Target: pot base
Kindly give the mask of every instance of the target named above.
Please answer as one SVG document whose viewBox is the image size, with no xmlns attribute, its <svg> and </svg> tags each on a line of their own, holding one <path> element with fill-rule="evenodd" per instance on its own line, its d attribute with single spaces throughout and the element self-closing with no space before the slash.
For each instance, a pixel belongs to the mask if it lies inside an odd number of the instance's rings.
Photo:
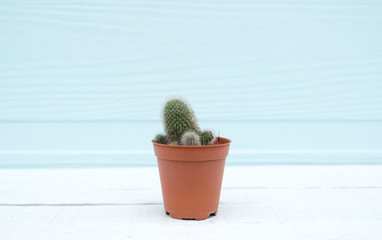
<svg viewBox="0 0 382 240">
<path fill-rule="evenodd" d="M 192 214 L 192 216 L 190 215 L 185 214 L 173 213 L 166 211 L 166 214 L 175 219 L 184 220 L 204 220 L 210 217 L 211 216 L 216 216 L 217 211 L 215 211 L 209 214 Z"/>
</svg>

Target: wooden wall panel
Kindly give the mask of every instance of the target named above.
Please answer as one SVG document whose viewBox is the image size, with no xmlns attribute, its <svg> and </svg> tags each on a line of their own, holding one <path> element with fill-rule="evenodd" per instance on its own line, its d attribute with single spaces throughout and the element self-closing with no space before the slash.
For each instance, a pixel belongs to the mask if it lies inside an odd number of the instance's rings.
<svg viewBox="0 0 382 240">
<path fill-rule="evenodd" d="M 358 124 L 373 122 L 377 126 L 369 139 L 381 139 L 375 134 L 379 131 L 382 118 L 382 3 L 378 1 L 344 1 L 340 0 L 288 1 L 104 1 L 9 1 L 0 1 L 0 123 L 2 129 L 17 129 L 16 126 L 33 128 L 31 124 L 56 123 L 58 128 L 63 123 L 70 129 L 76 129 L 75 123 L 123 123 L 127 126 L 133 126 L 136 122 L 147 123 L 147 129 L 160 120 L 159 115 L 162 104 L 168 96 L 181 95 L 191 102 L 201 122 L 209 123 L 226 122 L 228 127 L 245 122 L 248 129 L 255 129 L 258 123 L 271 122 L 278 130 L 281 123 L 292 123 L 298 126 L 302 122 L 310 122 L 312 128 L 324 129 L 327 123 L 354 123 L 353 127 L 346 125 L 351 133 L 359 134 Z M 10 151 L 14 146 L 7 143 L 12 134 L 9 130 L 0 135 L 1 151 Z M 248 142 L 252 137 L 247 130 L 240 135 Z M 303 133 L 289 135 L 291 142 L 300 142 L 295 138 Z M 359 143 L 351 148 L 362 149 L 363 140 L 359 137 Z M 346 148 L 351 145 L 332 142 L 338 148 Z M 87 149 L 94 149 L 96 144 L 89 139 Z M 48 139 L 36 138 L 35 142 L 45 143 Z M 138 144 L 129 146 L 130 151 L 139 148 Z M 27 150 L 27 144 L 19 146 L 20 151 Z M 61 137 L 57 136 L 50 141 L 61 142 Z M 297 144 L 289 149 L 305 149 Z M 240 151 L 254 150 L 239 146 Z M 73 131 L 71 137 L 78 137 Z M 321 139 L 331 139 L 330 135 Z"/>
</svg>

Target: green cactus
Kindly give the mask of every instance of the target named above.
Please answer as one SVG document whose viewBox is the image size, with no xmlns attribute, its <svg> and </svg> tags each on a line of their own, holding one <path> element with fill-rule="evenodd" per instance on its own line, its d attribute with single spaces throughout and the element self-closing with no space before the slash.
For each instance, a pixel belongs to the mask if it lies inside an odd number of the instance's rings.
<svg viewBox="0 0 382 240">
<path fill-rule="evenodd" d="M 182 100 L 175 98 L 177 99 L 172 99 L 167 102 L 163 110 L 163 121 L 165 126 L 165 130 L 169 141 L 175 141 L 180 142 L 181 137 L 185 132 L 189 130 L 197 132 L 200 130 L 197 125 L 197 121 L 194 115 L 194 113 L 190 106 Z"/>
<path fill-rule="evenodd" d="M 207 145 L 212 144 L 214 137 L 213 133 L 209 130 L 201 131 L 198 126 L 196 118 L 192 109 L 184 100 L 177 98 L 173 98 L 166 102 L 162 113 L 162 117 L 165 129 L 166 135 L 160 134 L 155 137 L 154 141 L 158 143 L 172 145 L 195 146 Z"/>
<path fill-rule="evenodd" d="M 162 134 L 157 134 L 155 137 L 154 141 L 161 144 L 168 144 L 168 140 L 167 136 L 166 136 Z"/>
<path fill-rule="evenodd" d="M 167 144 L 170 145 L 178 146 L 180 144 L 176 141 L 172 141 Z"/>
<path fill-rule="evenodd" d="M 181 144 L 185 146 L 200 146 L 201 144 L 200 137 L 196 132 L 192 131 L 187 131 L 182 135 L 181 140 Z"/>
<path fill-rule="evenodd" d="M 207 130 L 200 132 L 200 136 L 201 144 L 203 145 L 207 145 L 211 144 L 211 140 L 212 141 L 214 137 L 212 131 L 208 130 Z"/>
</svg>

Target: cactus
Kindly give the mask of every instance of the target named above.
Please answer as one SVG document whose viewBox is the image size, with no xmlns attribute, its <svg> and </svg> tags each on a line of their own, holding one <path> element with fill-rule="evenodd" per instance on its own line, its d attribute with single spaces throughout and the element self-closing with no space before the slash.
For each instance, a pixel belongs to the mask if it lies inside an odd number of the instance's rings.
<svg viewBox="0 0 382 240">
<path fill-rule="evenodd" d="M 181 137 L 181 144 L 185 146 L 200 146 L 201 144 L 200 137 L 196 132 L 192 131 L 186 131 Z"/>
<path fill-rule="evenodd" d="M 187 103 L 180 99 L 170 99 L 165 105 L 163 112 L 163 121 L 165 126 L 165 130 L 169 141 L 176 141 L 180 142 L 180 138 L 186 131 L 190 130 L 198 132 L 199 128 L 198 128 L 196 119 L 192 110 Z"/>
<path fill-rule="evenodd" d="M 214 136 L 212 132 L 213 131 L 207 130 L 200 132 L 200 136 L 201 144 L 203 145 L 207 145 L 212 144 L 212 140 L 214 139 Z"/>
<path fill-rule="evenodd" d="M 180 144 L 176 141 L 172 141 L 167 144 L 169 145 L 177 146 Z"/>
<path fill-rule="evenodd" d="M 154 141 L 161 144 L 168 144 L 168 141 L 167 136 L 166 136 L 162 134 L 157 134 L 155 137 Z"/>
<path fill-rule="evenodd" d="M 177 98 L 173 98 L 166 102 L 162 112 L 162 118 L 164 125 L 166 135 L 160 134 L 156 135 L 154 141 L 158 143 L 165 144 L 174 145 L 193 146 L 197 146 L 213 144 L 214 136 L 211 130 L 200 131 L 198 126 L 196 118 L 192 109 L 184 100 Z"/>
</svg>

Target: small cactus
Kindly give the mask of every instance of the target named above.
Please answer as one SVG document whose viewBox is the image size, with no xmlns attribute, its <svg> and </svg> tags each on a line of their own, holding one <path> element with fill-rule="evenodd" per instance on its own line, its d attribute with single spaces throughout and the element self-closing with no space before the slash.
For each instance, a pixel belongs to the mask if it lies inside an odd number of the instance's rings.
<svg viewBox="0 0 382 240">
<path fill-rule="evenodd" d="M 200 137 L 196 132 L 192 131 L 187 131 L 182 135 L 181 140 L 181 144 L 185 146 L 200 146 L 201 144 Z"/>
<path fill-rule="evenodd" d="M 201 131 L 198 126 L 196 118 L 192 109 L 185 101 L 179 98 L 173 98 L 166 102 L 162 112 L 162 118 L 164 125 L 166 135 L 160 134 L 156 135 L 154 141 L 158 143 L 172 145 L 195 146 L 208 145 L 213 144 L 214 138 L 213 132 L 209 130 Z"/>
<path fill-rule="evenodd" d="M 157 134 L 155 137 L 154 141 L 161 144 L 168 144 L 168 141 L 167 136 L 166 136 L 162 134 Z"/>
<path fill-rule="evenodd" d="M 214 138 L 212 131 L 208 130 L 207 130 L 200 132 L 200 136 L 201 144 L 203 145 L 207 145 L 212 144 L 212 141 Z"/>
<path fill-rule="evenodd" d="M 167 144 L 169 145 L 177 146 L 180 144 L 176 141 L 172 141 Z"/>
</svg>

